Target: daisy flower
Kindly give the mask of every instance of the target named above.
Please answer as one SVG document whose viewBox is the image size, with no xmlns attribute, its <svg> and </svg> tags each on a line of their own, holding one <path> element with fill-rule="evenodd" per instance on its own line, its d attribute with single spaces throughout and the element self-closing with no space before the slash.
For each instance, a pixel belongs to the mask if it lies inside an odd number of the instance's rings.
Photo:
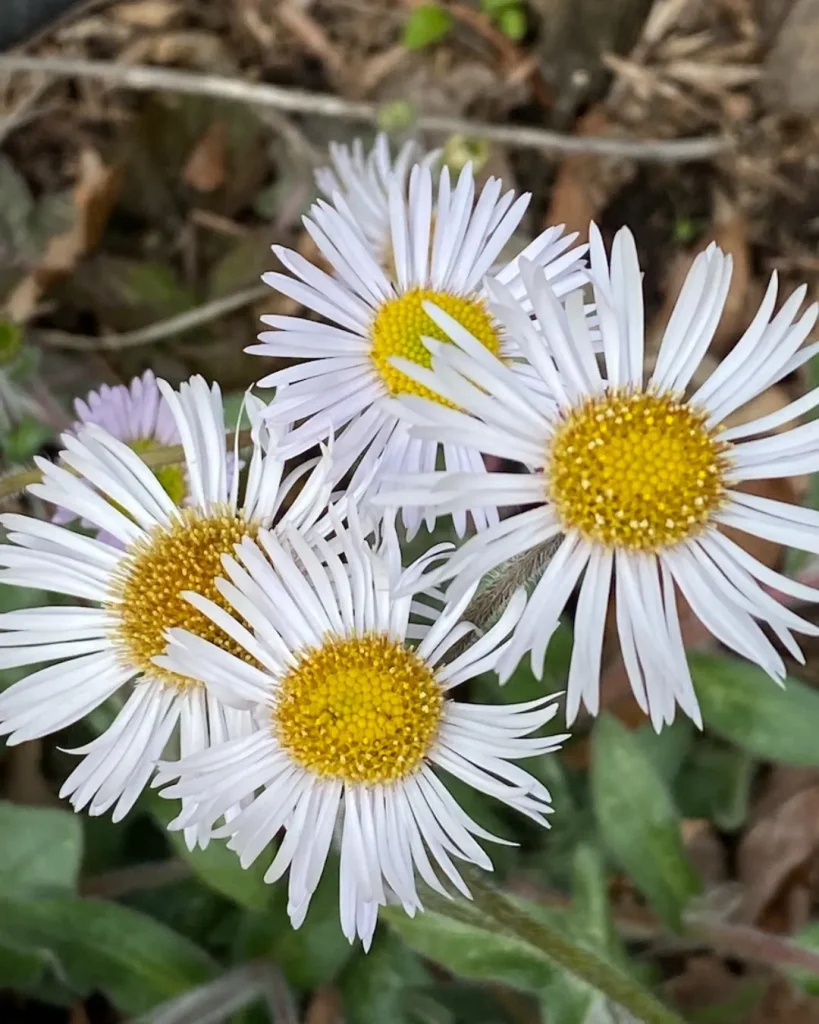
<svg viewBox="0 0 819 1024">
<path fill-rule="evenodd" d="M 64 434 L 60 465 L 37 459 L 44 481 L 28 488 L 33 494 L 83 517 L 112 538 L 112 542 L 85 537 L 65 527 L 18 514 L 0 515 L 9 540 L 0 546 L 0 583 L 52 591 L 79 599 L 77 605 L 18 610 L 0 614 L 0 668 L 46 664 L 0 694 L 0 732 L 12 744 L 51 734 L 78 721 L 124 687 L 128 697 L 108 731 L 73 753 L 85 755 L 60 791 L 79 810 L 87 806 L 93 816 L 110 810 L 117 821 L 133 806 L 177 726 L 182 754 L 197 751 L 225 737 L 243 734 L 251 725 L 248 714 L 223 706 L 196 681 L 158 667 L 152 660 L 166 647 L 165 631 L 178 625 L 242 656 L 238 648 L 180 595 L 191 589 L 219 601 L 215 580 L 221 573 L 220 556 L 274 520 L 303 468 L 283 481 L 283 458 L 256 423 L 245 492 L 240 499 L 238 473 L 229 487 L 222 402 L 218 386 L 208 387 L 200 376 L 175 391 L 164 381 L 157 382 L 184 448 L 184 466 L 191 491 L 191 506 L 181 510 L 137 454 L 98 424 L 85 424 L 76 435 Z M 308 529 L 327 500 L 327 460 L 325 456 L 281 518 L 281 524 Z M 189 843 L 206 841 L 206 834 L 192 829 L 185 835 Z"/>
<path fill-rule="evenodd" d="M 154 373 L 148 369 L 141 377 L 134 378 L 130 385 L 102 385 L 99 390 L 90 392 L 86 399 L 77 398 L 74 403 L 77 420 L 69 430 L 76 435 L 85 424 L 96 424 L 140 454 L 154 450 L 159 447 L 180 444 L 180 437 L 171 411 L 161 394 Z M 187 495 L 187 482 L 182 466 L 167 466 L 155 469 L 154 474 L 175 504 L 181 505 Z M 57 508 L 52 521 L 63 524 L 75 519 L 74 513 L 64 508 Z M 83 525 L 89 527 L 90 523 L 86 520 Z"/>
<path fill-rule="evenodd" d="M 765 622 L 794 657 L 802 658 L 790 631 L 816 635 L 819 629 L 776 601 L 770 590 L 813 601 L 819 592 L 766 567 L 725 533 L 727 528 L 819 553 L 819 513 L 740 491 L 743 482 L 819 470 L 819 420 L 784 431 L 780 429 L 819 404 L 819 389 L 771 414 L 735 426 L 726 422 L 737 410 L 819 352 L 819 343 L 801 347 L 817 320 L 816 304 L 797 317 L 806 289 L 799 288 L 774 316 L 778 283 L 774 274 L 758 312 L 743 337 L 701 385 L 692 384 L 720 319 L 730 283 L 731 259 L 714 246 L 697 256 L 684 285 L 650 373 L 644 371 L 644 331 L 641 274 L 632 235 L 623 228 L 615 238 L 609 265 L 598 230 L 591 230 L 591 270 L 603 347 L 601 364 L 594 356 L 582 310 L 574 300 L 562 308 L 541 271 L 527 264 L 521 270 L 541 334 L 506 287 L 494 286 L 495 314 L 514 337 L 553 398 L 528 386 L 442 308 L 427 312 L 456 345 L 432 343 L 433 371 L 399 364 L 425 386 L 435 389 L 457 409 L 409 395 L 399 403 L 421 438 L 443 437 L 483 452 L 519 459 L 529 474 L 435 474 L 389 484 L 380 500 L 393 505 L 405 501 L 455 510 L 479 498 L 524 509 L 464 545 L 445 569 L 455 596 L 473 580 L 517 554 L 560 537 L 559 547 L 534 592 L 497 669 L 507 679 L 523 653 L 530 649 L 533 669 L 540 674 L 548 641 L 575 586 L 580 583 L 567 697 L 567 719 L 572 722 L 582 702 L 592 714 L 598 712 L 602 641 L 612 585 L 620 647 L 635 697 L 656 728 L 673 720 L 676 703 L 699 724 L 700 715 L 683 648 L 677 602 L 679 593 L 716 639 L 762 667 L 778 682 L 785 678 L 784 663 L 758 623 Z"/>
<path fill-rule="evenodd" d="M 352 512 L 349 530 L 335 524 L 339 555 L 322 539 L 311 546 L 291 528 L 280 539 L 265 530 L 239 544 L 235 558 L 223 559 L 228 578 L 217 585 L 229 609 L 199 595 L 188 595 L 193 607 L 229 635 L 233 651 L 183 630 L 171 630 L 168 651 L 157 659 L 163 669 L 201 678 L 217 699 L 255 714 L 256 732 L 161 767 L 155 784 L 177 779 L 162 795 L 190 800 L 192 809 L 177 820 L 177 827 L 195 822 L 210 829 L 238 799 L 246 801 L 242 812 L 214 829 L 248 867 L 281 831 L 283 837 L 264 880 L 273 883 L 289 869 L 288 913 L 295 928 L 301 924 L 323 871 L 337 825 L 340 829 L 340 915 L 343 934 L 370 947 L 379 907 L 397 900 L 411 916 L 421 908 L 416 875 L 437 892 L 448 895 L 443 878 L 464 895 L 470 895 L 452 857 L 491 869 L 491 862 L 476 838 L 504 842 L 481 828 L 457 803 L 437 773 L 443 770 L 544 825 L 551 810 L 548 790 L 513 762 L 553 751 L 565 737 L 530 735 L 555 716 L 555 694 L 517 705 L 486 706 L 456 702 L 450 689 L 492 667 L 526 600 L 522 591 L 515 594 L 497 624 L 448 661 L 455 645 L 473 631 L 461 618 L 472 592 L 438 610 L 421 599 L 424 570 L 448 545 L 438 545 L 402 572 L 394 525 L 387 521 L 379 548 L 367 544 Z M 409 621 L 411 610 L 423 619 L 421 627 Z"/>
<path fill-rule="evenodd" d="M 447 338 L 424 311 L 424 301 L 432 300 L 473 334 L 488 351 L 512 361 L 519 350 L 488 310 L 483 280 L 524 215 L 530 197 L 501 192 L 502 181 L 491 178 L 475 203 L 475 184 L 471 167 L 464 168 L 454 189 L 445 166 L 435 196 L 430 169 L 416 164 L 410 175 L 408 191 L 395 179 L 389 185 L 389 244 L 394 272 L 384 268 L 354 226 L 343 198 L 336 194 L 335 205 L 318 202 L 304 224 L 336 276 L 332 277 L 290 249 L 273 248 L 290 275 L 270 272 L 263 279 L 273 287 L 322 316 L 328 323 L 288 316 L 265 316 L 262 321 L 271 327 L 249 351 L 267 357 L 303 360 L 299 364 L 270 373 L 259 382 L 261 387 L 287 387 L 286 396 L 278 393 L 267 412 L 272 424 L 298 423 L 287 441 L 294 451 L 307 449 L 333 433 L 338 471 L 348 469 L 360 458 L 351 486 L 385 472 L 414 473 L 434 469 L 440 449 L 449 470 L 484 471 L 480 454 L 457 443 L 413 439 L 382 400 L 406 393 L 435 396 L 393 365 L 396 356 L 428 368 L 430 359 L 422 337 Z M 563 237 L 559 226 L 543 232 L 521 254 L 541 266 L 558 293 L 563 295 L 586 281 L 581 266 L 584 248 L 569 249 L 575 235 Z M 518 257 L 496 273 L 513 295 L 524 299 Z M 411 536 L 418 529 L 425 514 L 430 529 L 435 519 L 434 510 L 409 509 L 403 516 Z M 480 500 L 470 510 L 479 528 L 488 522 Z M 455 520 L 459 533 L 465 531 L 464 511 Z"/>
<path fill-rule="evenodd" d="M 402 146 L 393 162 L 391 158 L 388 137 L 384 132 L 378 134 L 370 152 L 366 153 L 361 139 L 355 139 L 351 147 L 336 142 L 329 145 L 330 166 L 319 168 L 315 173 L 317 186 L 326 199 L 337 204 L 338 211 L 346 218 L 351 229 L 361 234 L 381 261 L 389 255 L 389 192 L 393 181 L 403 193 L 410 166 L 418 157 L 418 145 L 410 140 Z M 440 155 L 439 149 L 424 155 L 422 163 L 430 167 Z"/>
</svg>

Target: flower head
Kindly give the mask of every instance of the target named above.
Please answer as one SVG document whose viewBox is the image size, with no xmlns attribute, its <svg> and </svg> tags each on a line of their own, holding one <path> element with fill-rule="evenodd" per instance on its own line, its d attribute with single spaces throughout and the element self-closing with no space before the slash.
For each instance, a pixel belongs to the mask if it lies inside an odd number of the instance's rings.
<svg viewBox="0 0 819 1024">
<path fill-rule="evenodd" d="M 153 372 L 148 370 L 140 377 L 134 378 L 129 385 L 102 385 L 99 390 L 90 392 L 85 399 L 77 398 L 74 403 L 77 420 L 69 430 L 76 435 L 85 424 L 96 424 L 140 454 L 154 450 L 159 447 L 180 444 L 180 438 L 173 415 L 161 393 Z M 155 476 L 176 505 L 181 505 L 189 493 L 183 466 L 171 465 L 155 470 Z M 53 522 L 68 523 L 76 517 L 67 509 L 58 507 L 53 516 Z M 83 525 L 92 526 L 86 520 Z M 110 540 L 110 535 L 102 539 Z"/>
<path fill-rule="evenodd" d="M 765 587 L 814 600 L 819 593 L 767 568 L 725 533 L 726 527 L 819 553 L 819 513 L 741 492 L 743 482 L 819 470 L 819 425 L 815 422 L 770 435 L 819 402 L 818 391 L 774 413 L 736 426 L 725 422 L 742 406 L 815 355 L 819 345 L 801 346 L 818 318 L 815 305 L 796 318 L 806 290 L 799 288 L 773 317 L 778 289 L 775 275 L 753 322 L 732 351 L 698 388 L 691 384 L 714 334 L 728 291 L 732 261 L 713 245 L 695 260 L 661 343 L 655 366 L 646 381 L 641 277 L 633 239 L 625 228 L 615 236 L 610 265 L 595 227 L 591 233 L 591 271 L 602 339 L 602 366 L 596 361 L 582 307 L 571 298 L 564 310 L 541 272 L 531 265 L 521 268 L 540 334 L 507 288 L 493 285 L 494 313 L 516 340 L 545 387 L 538 390 L 514 375 L 445 311 L 428 311 L 456 345 L 431 344 L 433 371 L 425 376 L 456 409 L 405 395 L 399 404 L 421 438 L 444 436 L 483 452 L 517 458 L 531 470 L 527 475 L 442 473 L 387 485 L 381 500 L 389 504 L 438 502 L 443 510 L 459 508 L 480 496 L 501 506 L 528 506 L 466 544 L 445 568 L 456 594 L 490 568 L 523 551 L 562 536 L 557 551 L 533 593 L 498 670 L 506 678 L 524 652 L 531 649 L 533 668 L 540 673 L 548 641 L 575 586 L 580 583 L 566 713 L 571 722 L 581 702 L 597 713 L 602 640 L 613 579 L 619 642 L 634 694 L 657 728 L 673 719 L 676 702 L 699 723 L 699 711 L 682 644 L 676 596 L 680 594 L 714 636 L 782 681 L 786 672 L 781 658 L 758 624 L 764 621 L 795 657 L 801 657 L 791 630 L 817 635 L 819 629 L 776 601 Z"/>
<path fill-rule="evenodd" d="M 167 653 L 157 660 L 164 669 L 201 677 L 215 698 L 254 714 L 255 733 L 162 767 L 157 782 L 179 780 L 162 794 L 193 801 L 175 825 L 214 825 L 238 799 L 245 808 L 214 830 L 249 866 L 282 830 L 285 834 L 264 879 L 273 883 L 289 869 L 289 915 L 300 926 L 322 873 L 338 822 L 341 828 L 340 911 L 343 934 L 370 944 L 379 907 L 397 899 L 411 916 L 421 908 L 415 874 L 438 892 L 446 893 L 442 877 L 467 896 L 467 888 L 450 855 L 488 868 L 492 865 L 476 838 L 500 841 L 476 824 L 458 805 L 437 774 L 440 768 L 545 825 L 551 807 L 546 789 L 512 761 L 552 751 L 564 737 L 530 735 L 555 715 L 553 695 L 521 705 L 485 706 L 455 702 L 450 689 L 493 666 L 526 600 L 518 591 L 497 623 L 457 656 L 446 659 L 473 628 L 460 620 L 472 592 L 438 610 L 422 598 L 424 569 L 442 552 L 440 545 L 402 572 L 394 529 L 387 520 L 379 548 L 365 542 L 354 514 L 347 530 L 336 521 L 335 549 L 319 538 L 311 545 L 291 529 L 278 537 L 264 530 L 241 541 L 235 558 L 223 559 L 229 580 L 217 584 L 228 609 L 198 595 L 188 596 L 193 606 L 220 627 L 245 657 L 182 630 L 173 630 Z"/>
<path fill-rule="evenodd" d="M 418 154 L 418 146 L 410 140 L 403 145 L 393 161 L 390 155 L 389 142 L 386 133 L 378 133 L 372 149 L 366 154 L 362 140 L 356 138 L 350 147 L 336 143 L 329 144 L 330 166 L 319 168 L 315 175 L 319 189 L 327 200 L 335 203 L 340 214 L 347 219 L 349 227 L 362 235 L 379 259 L 385 259 L 389 253 L 389 195 L 393 181 L 402 192 L 406 186 L 408 171 Z M 441 152 L 436 150 L 425 155 L 422 162 L 431 167 Z"/>
<path fill-rule="evenodd" d="M 182 753 L 194 752 L 221 738 L 244 734 L 250 724 L 248 714 L 223 706 L 194 679 L 158 668 L 152 659 L 166 648 L 165 631 L 179 625 L 230 650 L 240 650 L 180 595 L 191 589 L 219 601 L 216 579 L 221 573 L 221 555 L 232 552 L 234 544 L 272 524 L 300 471 L 282 482 L 284 460 L 258 425 L 259 408 L 251 408 L 256 424 L 246 487 L 240 497 L 238 473 L 229 483 L 221 393 L 196 376 L 176 393 L 163 381 L 157 382 L 183 446 L 191 501 L 183 511 L 133 450 L 95 422 L 84 425 L 76 435 L 65 434 L 60 466 L 39 459 L 44 481 L 29 488 L 33 494 L 88 520 L 112 540 L 90 539 L 59 525 L 16 514 L 1 516 L 10 542 L 0 546 L 0 582 L 66 594 L 86 603 L 16 611 L 0 615 L 0 668 L 51 663 L 0 693 L 0 731 L 12 744 L 53 733 L 77 721 L 125 686 L 129 689 L 125 703 L 109 730 L 76 752 L 86 755 L 60 791 L 79 809 L 89 805 L 91 814 L 102 814 L 113 806 L 115 820 L 125 815 L 143 789 L 177 724 Z M 308 529 L 323 510 L 329 493 L 326 457 L 278 522 Z M 186 833 L 189 843 L 208 836 L 193 829 Z"/>
<path fill-rule="evenodd" d="M 434 301 L 471 332 L 488 351 L 507 361 L 519 355 L 516 346 L 489 311 L 483 281 L 522 218 L 530 197 L 502 191 L 500 179 L 490 179 L 475 202 L 475 184 L 471 167 L 465 168 L 453 189 L 447 167 L 443 169 L 436 193 L 428 167 L 414 166 L 407 191 L 394 179 L 389 188 L 391 270 L 384 268 L 351 222 L 350 210 L 337 194 L 333 205 L 318 202 L 304 224 L 336 274 L 334 278 L 289 249 L 273 248 L 292 276 L 273 272 L 264 277 L 269 284 L 323 316 L 330 324 L 289 316 L 269 316 L 262 319 L 271 327 L 249 351 L 271 357 L 304 360 L 261 379 L 261 387 L 288 385 L 286 395 L 277 394 L 267 411 L 272 424 L 299 422 L 288 438 L 293 448 L 308 448 L 332 433 L 336 433 L 335 459 L 341 471 L 361 458 L 353 478 L 353 487 L 384 472 L 413 473 L 434 469 L 440 448 L 448 468 L 480 472 L 484 465 L 479 453 L 444 439 L 412 440 L 400 421 L 382 405 L 385 398 L 408 393 L 434 395 L 426 387 L 394 366 L 397 357 L 427 369 L 430 357 L 422 339 L 426 336 L 448 340 L 424 310 L 425 301 Z M 561 237 L 561 227 L 544 231 L 521 255 L 540 264 L 560 295 L 572 290 L 586 280 L 581 270 L 583 249 L 570 249 L 574 236 Z M 497 271 L 497 276 L 516 296 L 523 297 L 518 258 Z M 419 528 L 424 512 L 412 508 L 403 516 L 411 533 Z M 480 500 L 470 510 L 478 527 L 487 523 Z M 455 523 L 462 533 L 466 517 L 461 511 Z M 435 512 L 427 509 L 427 525 L 434 523 Z"/>
</svg>

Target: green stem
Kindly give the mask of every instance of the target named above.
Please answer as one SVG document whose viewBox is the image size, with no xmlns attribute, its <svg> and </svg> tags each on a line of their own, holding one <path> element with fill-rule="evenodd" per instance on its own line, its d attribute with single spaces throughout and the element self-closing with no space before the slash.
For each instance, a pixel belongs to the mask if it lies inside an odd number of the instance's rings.
<svg viewBox="0 0 819 1024">
<path fill-rule="evenodd" d="M 509 899 L 486 882 L 478 873 L 469 872 L 468 882 L 472 891 L 474 906 L 504 931 L 530 944 L 578 979 L 590 985 L 613 1002 L 621 1006 L 645 1024 L 684 1024 L 683 1020 L 624 972 L 590 949 L 578 945 L 558 931 L 524 913 Z"/>
<path fill-rule="evenodd" d="M 40 483 L 44 475 L 38 468 L 28 468 L 0 477 L 0 506 L 6 500 L 22 492 L 32 484 Z M 152 469 L 178 464 L 185 461 L 183 445 L 173 445 L 171 446 L 160 446 L 149 451 L 138 453 L 145 464 Z M 239 448 L 246 448 L 251 442 L 251 430 L 238 431 Z M 226 450 L 233 451 L 238 432 L 231 432 L 226 435 Z"/>
<path fill-rule="evenodd" d="M 484 634 L 500 617 L 516 589 L 523 586 L 530 596 L 559 546 L 559 541 L 548 541 L 535 547 L 516 555 L 485 575 L 476 593 L 464 613 L 463 619 L 474 624 Z M 453 646 L 447 655 L 448 660 L 452 660 L 461 654 L 474 642 L 475 635 L 465 638 Z"/>
</svg>

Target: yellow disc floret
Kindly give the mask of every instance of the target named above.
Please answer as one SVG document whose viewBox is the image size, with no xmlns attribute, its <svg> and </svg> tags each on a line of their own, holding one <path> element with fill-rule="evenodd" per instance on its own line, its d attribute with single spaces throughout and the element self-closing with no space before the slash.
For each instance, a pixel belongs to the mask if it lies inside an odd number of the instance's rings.
<svg viewBox="0 0 819 1024">
<path fill-rule="evenodd" d="M 679 543 L 704 529 L 725 495 L 726 447 L 706 425 L 706 415 L 669 394 L 629 393 L 621 391 L 590 399 L 570 412 L 558 428 L 550 444 L 546 470 L 548 494 L 565 529 L 576 529 L 587 539 L 614 548 L 653 551 Z"/>
<path fill-rule="evenodd" d="M 428 369 L 431 367 L 431 355 L 421 340 L 424 335 L 447 343 L 450 339 L 423 310 L 422 303 L 430 301 L 454 318 L 492 353 L 496 356 L 501 348 L 498 330 L 482 299 L 475 295 L 467 297 L 417 288 L 381 305 L 371 326 L 371 358 L 391 395 L 412 393 L 450 405 L 434 392 L 416 382 L 392 365 L 390 361 L 393 357 L 402 357 Z"/>
<path fill-rule="evenodd" d="M 125 660 L 155 677 L 181 688 L 192 685 L 191 680 L 153 665 L 152 658 L 164 651 L 167 644 L 164 631 L 172 627 L 181 627 L 245 660 L 251 660 L 250 656 L 205 616 L 182 597 L 183 591 L 192 591 L 210 599 L 222 607 L 227 607 L 214 584 L 224 573 L 221 561 L 222 554 L 233 554 L 235 545 L 247 536 L 256 537 L 257 526 L 230 510 L 205 516 L 194 510 L 186 510 L 179 521 L 168 527 L 156 527 L 146 539 L 134 545 L 123 562 L 113 588 L 109 609 L 119 618 L 115 635 Z"/>
<path fill-rule="evenodd" d="M 282 682 L 271 723 L 282 747 L 303 767 L 322 776 L 352 783 L 387 783 L 410 775 L 420 764 L 437 734 L 443 707 L 443 695 L 433 673 L 415 653 L 385 635 L 371 634 L 358 637 L 328 641 L 320 648 L 306 651 Z"/>
</svg>

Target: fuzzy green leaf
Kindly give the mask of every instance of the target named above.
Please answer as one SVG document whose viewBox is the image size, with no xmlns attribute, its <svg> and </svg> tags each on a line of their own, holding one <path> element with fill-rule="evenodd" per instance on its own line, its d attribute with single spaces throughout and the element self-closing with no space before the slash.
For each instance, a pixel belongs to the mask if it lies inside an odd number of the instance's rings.
<svg viewBox="0 0 819 1024">
<path fill-rule="evenodd" d="M 261 911 L 270 903 L 273 887 L 264 883 L 263 876 L 270 858 L 266 859 L 264 851 L 248 869 L 243 869 L 237 855 L 222 842 L 212 842 L 204 849 L 187 850 L 182 831 L 167 831 L 167 837 L 176 854 L 187 862 L 191 870 L 206 886 L 251 911 Z M 162 798 L 156 791 L 145 793 L 145 799 L 153 816 L 163 828 L 178 814 L 177 802 Z"/>
<path fill-rule="evenodd" d="M 819 726 L 819 693 L 794 679 L 787 679 L 784 688 L 778 687 L 763 670 L 747 662 L 726 656 L 695 653 L 689 656 L 689 663 L 705 724 L 738 746 L 765 759 L 800 766 L 819 766 L 819 746 L 816 739 Z"/>
<path fill-rule="evenodd" d="M 103 992 L 122 1013 L 132 1014 L 145 1012 L 157 1004 L 214 977 L 218 966 L 195 944 L 148 917 L 118 904 L 72 897 L 50 898 L 5 898 L 0 898 L 0 942 L 13 941 L 17 950 L 50 955 L 59 966 L 59 973 L 80 996 L 95 989 Z"/>
<path fill-rule="evenodd" d="M 602 837 L 609 851 L 667 923 L 675 929 L 680 929 L 682 914 L 690 899 L 701 891 L 701 883 L 685 852 L 681 837 L 679 816 L 666 787 L 636 736 L 610 715 L 602 715 L 593 731 L 591 776 L 593 800 Z"/>
<path fill-rule="evenodd" d="M 51 808 L 23 806 L 2 801 L 0 805 L 0 894 L 38 891 L 73 890 L 76 886 L 82 854 L 82 820 L 71 812 Z"/>
</svg>

